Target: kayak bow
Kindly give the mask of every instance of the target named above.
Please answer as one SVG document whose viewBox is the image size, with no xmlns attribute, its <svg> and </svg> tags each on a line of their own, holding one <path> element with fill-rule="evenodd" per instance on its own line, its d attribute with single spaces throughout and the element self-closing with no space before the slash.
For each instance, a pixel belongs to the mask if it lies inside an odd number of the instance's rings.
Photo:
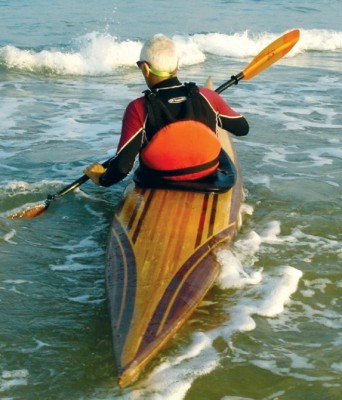
<svg viewBox="0 0 342 400">
<path fill-rule="evenodd" d="M 218 245 L 231 239 L 237 230 L 239 223 L 239 213 L 242 196 L 242 187 L 237 158 L 228 132 L 220 131 L 220 138 L 224 148 L 233 161 L 237 170 L 237 180 L 232 189 L 222 193 L 207 193 L 176 190 L 141 188 L 133 185 L 128 189 L 122 202 L 115 213 L 110 232 L 107 253 L 106 282 L 113 337 L 113 345 L 120 386 L 125 386 L 131 383 L 139 374 L 144 367 L 175 334 L 187 320 L 213 284 L 219 273 L 219 266 L 213 251 Z"/>
</svg>

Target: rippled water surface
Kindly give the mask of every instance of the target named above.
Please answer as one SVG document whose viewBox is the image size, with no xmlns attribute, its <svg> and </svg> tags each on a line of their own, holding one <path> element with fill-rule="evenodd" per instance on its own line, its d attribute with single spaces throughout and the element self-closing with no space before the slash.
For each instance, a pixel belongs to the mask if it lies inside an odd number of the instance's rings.
<svg viewBox="0 0 342 400">
<path fill-rule="evenodd" d="M 0 398 L 17 400 L 80 399 L 201 399 L 212 400 L 339 399 L 341 392 L 341 287 L 341 224 L 342 32 L 340 26 L 341 2 L 248 1 L 178 2 L 130 2 L 100 0 L 83 3 L 78 0 L 48 2 L 40 1 L 0 1 L 0 322 Z M 227 90 L 223 95 L 233 108 L 245 115 L 251 126 L 250 135 L 234 140 L 241 164 L 246 194 L 243 224 L 234 244 L 217 252 L 223 271 L 203 304 L 181 331 L 149 366 L 136 384 L 124 390 L 118 389 L 111 347 L 111 338 L 104 283 L 104 262 L 108 229 L 113 213 L 128 180 L 108 189 L 96 187 L 89 183 L 55 201 L 43 215 L 33 219 L 9 219 L 6 213 L 23 205 L 42 201 L 79 177 L 87 163 L 107 160 L 116 150 L 124 107 L 145 89 L 143 80 L 135 65 L 143 41 L 152 33 L 163 32 L 173 37 L 181 54 L 180 79 L 204 84 L 209 75 L 217 86 L 242 70 L 255 55 L 284 32 L 295 28 L 301 29 L 301 40 L 288 56 L 254 79 Z"/>
</svg>

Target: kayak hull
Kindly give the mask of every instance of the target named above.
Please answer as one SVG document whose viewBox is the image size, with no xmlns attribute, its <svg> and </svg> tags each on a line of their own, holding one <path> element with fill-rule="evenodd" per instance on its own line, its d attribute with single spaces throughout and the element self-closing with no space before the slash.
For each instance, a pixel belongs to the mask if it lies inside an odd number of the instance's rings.
<svg viewBox="0 0 342 400">
<path fill-rule="evenodd" d="M 144 367 L 176 333 L 187 320 L 216 280 L 219 272 L 219 265 L 215 257 L 214 251 L 220 243 L 227 242 L 234 236 L 239 224 L 239 213 L 242 196 L 242 187 L 237 158 L 228 132 L 220 131 L 220 137 L 223 147 L 233 161 L 237 172 L 236 183 L 231 189 L 223 193 L 141 188 L 132 184 L 127 188 L 124 198 L 115 212 L 110 231 L 107 251 L 106 274 L 106 282 L 113 339 L 114 356 L 117 368 L 119 385 L 123 387 L 128 385 L 137 377 Z"/>
</svg>

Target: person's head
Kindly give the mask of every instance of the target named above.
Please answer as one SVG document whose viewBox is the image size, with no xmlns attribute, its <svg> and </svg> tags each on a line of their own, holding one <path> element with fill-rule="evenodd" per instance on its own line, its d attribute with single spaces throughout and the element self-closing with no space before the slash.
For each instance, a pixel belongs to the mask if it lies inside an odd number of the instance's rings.
<svg viewBox="0 0 342 400">
<path fill-rule="evenodd" d="M 176 76 L 178 67 L 178 57 L 175 44 L 171 39 L 161 34 L 157 34 L 147 41 L 142 47 L 139 60 L 137 64 L 142 71 L 147 84 L 150 88 L 160 81 Z"/>
</svg>

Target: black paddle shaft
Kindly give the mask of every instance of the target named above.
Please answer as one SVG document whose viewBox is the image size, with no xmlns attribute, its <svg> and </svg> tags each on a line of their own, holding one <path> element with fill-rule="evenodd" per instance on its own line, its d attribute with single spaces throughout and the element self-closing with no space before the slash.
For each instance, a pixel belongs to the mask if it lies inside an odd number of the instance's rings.
<svg viewBox="0 0 342 400">
<path fill-rule="evenodd" d="M 79 178 L 67 186 L 60 190 L 60 191 L 53 195 L 48 195 L 47 200 L 48 203 L 53 200 L 66 194 L 80 186 L 84 183 L 90 179 L 87 175 L 83 175 L 83 176 Z M 101 164 L 105 169 L 109 164 L 113 158 L 108 159 L 108 160 Z"/>
<path fill-rule="evenodd" d="M 220 93 L 227 89 L 229 87 L 235 84 L 235 85 L 238 84 L 239 81 L 244 78 L 244 76 L 243 72 L 240 72 L 239 74 L 231 76 L 231 79 L 227 81 L 218 87 L 215 91 L 215 92 Z"/>
</svg>

